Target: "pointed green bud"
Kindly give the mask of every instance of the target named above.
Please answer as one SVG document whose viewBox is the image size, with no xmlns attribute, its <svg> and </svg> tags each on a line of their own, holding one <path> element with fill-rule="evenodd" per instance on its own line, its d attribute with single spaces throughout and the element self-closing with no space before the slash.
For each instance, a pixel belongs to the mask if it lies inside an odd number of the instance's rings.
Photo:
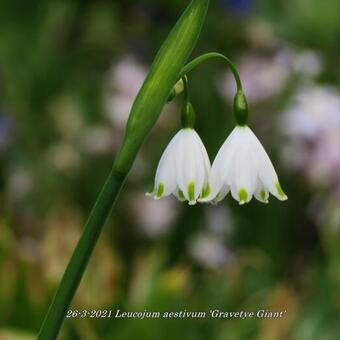
<svg viewBox="0 0 340 340">
<path fill-rule="evenodd" d="M 181 120 L 183 129 L 184 128 L 192 128 L 194 127 L 196 115 L 192 105 L 190 102 L 187 102 L 183 108 L 182 111 Z"/>
<path fill-rule="evenodd" d="M 233 105 L 234 110 L 234 114 L 236 121 L 239 126 L 243 126 L 247 124 L 248 118 L 248 106 L 246 98 L 243 92 L 244 91 L 238 90 L 234 98 L 234 107 Z"/>
</svg>

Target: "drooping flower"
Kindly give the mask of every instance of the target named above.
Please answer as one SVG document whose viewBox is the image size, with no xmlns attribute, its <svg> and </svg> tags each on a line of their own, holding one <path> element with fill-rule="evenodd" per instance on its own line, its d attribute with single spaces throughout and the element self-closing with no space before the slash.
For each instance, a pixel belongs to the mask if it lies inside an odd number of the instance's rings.
<svg viewBox="0 0 340 340">
<path fill-rule="evenodd" d="M 208 182 L 210 167 L 210 162 L 205 148 L 197 132 L 192 128 L 183 128 L 174 136 L 165 150 L 160 160 L 156 173 L 153 191 L 146 194 L 157 199 L 173 194 L 181 201 L 188 201 L 190 206 L 196 204 L 199 197 L 203 196 Z"/>
<path fill-rule="evenodd" d="M 200 203 L 210 201 L 217 202 L 222 200 L 230 190 L 233 198 L 241 204 L 249 202 L 253 195 L 260 201 L 264 203 L 268 202 L 269 192 L 280 200 L 286 200 L 287 198 L 281 187 L 275 170 L 266 152 L 260 142 L 250 128 L 246 125 L 242 126 L 237 125 L 233 130 L 220 149 L 213 163 L 211 170 L 209 184 L 209 194 L 199 199 Z"/>
</svg>

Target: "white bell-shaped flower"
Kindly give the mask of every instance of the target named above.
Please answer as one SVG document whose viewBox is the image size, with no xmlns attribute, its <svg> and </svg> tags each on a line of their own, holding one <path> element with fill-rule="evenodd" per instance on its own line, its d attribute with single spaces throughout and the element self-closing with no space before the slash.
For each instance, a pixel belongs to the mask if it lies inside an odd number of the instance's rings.
<svg viewBox="0 0 340 340">
<path fill-rule="evenodd" d="M 268 203 L 269 192 L 282 201 L 288 199 L 281 187 L 275 170 L 267 154 L 262 145 L 250 128 L 245 125 L 243 126 L 236 126 L 232 132 L 228 137 L 220 149 L 213 163 L 210 174 L 208 194 L 204 197 L 199 199 L 200 202 L 217 202 L 222 200 L 230 190 L 233 198 L 241 204 L 249 202 L 253 195 L 260 201 L 264 203 Z"/>
<path fill-rule="evenodd" d="M 187 200 L 191 206 L 197 203 L 198 198 L 204 196 L 204 192 L 208 182 L 210 167 L 210 162 L 205 148 L 199 136 L 193 128 L 182 128 L 171 140 L 164 152 L 160 160 L 156 173 L 153 191 L 146 194 L 157 199 L 173 194 L 181 201 Z"/>
</svg>

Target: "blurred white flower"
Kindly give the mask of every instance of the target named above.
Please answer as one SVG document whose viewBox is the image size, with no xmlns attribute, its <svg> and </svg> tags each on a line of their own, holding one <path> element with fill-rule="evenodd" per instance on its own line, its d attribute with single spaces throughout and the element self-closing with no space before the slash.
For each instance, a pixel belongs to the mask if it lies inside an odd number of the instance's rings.
<svg viewBox="0 0 340 340">
<path fill-rule="evenodd" d="M 317 187 L 325 187 L 340 183 L 340 94 L 335 88 L 323 86 L 305 85 L 295 91 L 295 95 L 291 104 L 283 113 L 279 123 L 279 128 L 287 140 L 283 148 L 283 157 L 289 169 L 303 173 L 307 178 L 310 183 Z"/>
<path fill-rule="evenodd" d="M 212 205 L 209 209 L 205 209 L 204 211 L 206 218 L 206 224 L 209 231 L 210 232 L 217 236 L 222 237 L 225 235 L 229 235 L 232 233 L 234 224 L 235 224 L 233 216 L 231 211 L 227 205 Z"/>
<path fill-rule="evenodd" d="M 189 244 L 189 252 L 193 259 L 200 264 L 208 268 L 217 269 L 222 266 L 227 264 L 232 259 L 232 255 L 223 242 L 220 237 L 209 234 L 203 233 L 197 235 L 193 238 Z"/>
<path fill-rule="evenodd" d="M 302 74 L 304 75 L 313 77 L 319 75 L 322 70 L 322 68 L 323 64 L 321 55 L 316 52 L 317 51 L 310 50 L 306 50 L 300 53 L 297 53 L 293 59 L 293 69 L 295 73 Z"/>
<path fill-rule="evenodd" d="M 234 199 L 238 201 L 242 204 L 249 202 L 253 195 L 260 201 L 264 203 L 268 203 L 269 192 L 280 200 L 286 200 L 287 197 L 282 190 L 275 170 L 267 154 L 262 145 L 250 128 L 246 126 L 236 126 L 220 149 L 212 165 L 209 182 L 210 188 L 210 193 L 205 197 L 198 200 L 204 202 L 212 201 L 217 202 L 223 199 L 230 190 Z"/>
<path fill-rule="evenodd" d="M 139 61 L 134 56 L 126 56 L 119 61 L 118 63 L 114 64 L 109 72 L 104 98 L 105 115 L 110 122 L 118 131 L 124 130 L 134 101 L 148 73 L 148 68 Z M 168 125 L 170 118 L 173 122 L 173 115 L 167 117 L 166 112 L 172 112 L 175 107 L 174 101 L 164 106 L 164 111 L 157 123 L 160 125 Z"/>
<path fill-rule="evenodd" d="M 176 206 L 176 202 L 172 200 L 166 200 L 156 201 L 148 199 L 143 195 L 134 197 L 132 204 L 132 210 L 135 216 L 136 222 L 137 225 L 142 232 L 150 237 L 158 237 L 164 235 L 170 228 L 172 223 L 176 218 L 179 210 Z"/>
<path fill-rule="evenodd" d="M 147 69 L 141 63 L 137 62 L 135 58 L 128 56 L 123 59 L 112 67 L 108 82 L 108 86 L 105 97 L 106 115 L 113 125 L 122 128 L 124 128 L 128 119 L 129 113 L 135 98 L 147 74 Z"/>
<path fill-rule="evenodd" d="M 196 204 L 198 198 L 204 195 L 204 190 L 207 184 L 210 168 L 210 162 L 205 148 L 200 138 L 194 129 L 190 128 L 184 128 L 179 131 L 172 139 L 162 155 L 156 173 L 154 188 L 152 192 L 147 194 L 157 199 L 173 194 L 181 201 L 188 200 L 190 205 Z"/>
<path fill-rule="evenodd" d="M 302 86 L 295 91 L 295 94 L 291 104 L 283 114 L 280 125 L 285 135 L 292 137 L 298 137 L 310 139 L 316 138 L 320 136 L 320 134 L 328 133 L 334 127 L 338 129 L 340 125 L 340 98 L 339 93 L 335 88 L 324 86 L 314 86 L 310 84 Z"/>
</svg>

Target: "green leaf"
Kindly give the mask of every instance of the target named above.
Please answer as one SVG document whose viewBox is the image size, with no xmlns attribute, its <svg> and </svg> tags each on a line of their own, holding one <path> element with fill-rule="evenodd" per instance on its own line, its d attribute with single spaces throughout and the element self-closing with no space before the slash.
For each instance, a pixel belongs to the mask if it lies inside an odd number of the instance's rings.
<svg viewBox="0 0 340 340">
<path fill-rule="evenodd" d="M 139 93 L 136 98 L 131 111 L 123 144 L 115 162 L 115 167 L 119 172 L 124 173 L 128 172 L 132 165 L 138 151 L 147 135 L 155 123 L 182 69 L 189 57 L 195 45 L 201 30 L 209 3 L 209 0 L 193 0 L 178 21 L 161 48 L 156 57 L 152 65 L 149 73 Z"/>
</svg>

